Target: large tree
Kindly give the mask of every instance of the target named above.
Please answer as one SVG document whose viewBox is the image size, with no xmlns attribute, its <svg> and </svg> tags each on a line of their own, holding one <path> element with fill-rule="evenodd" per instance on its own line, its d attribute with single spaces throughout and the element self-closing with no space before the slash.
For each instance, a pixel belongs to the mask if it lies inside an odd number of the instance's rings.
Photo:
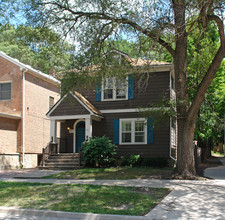
<svg viewBox="0 0 225 220">
<path fill-rule="evenodd" d="M 224 10 L 224 1 L 220 0 L 137 0 L 133 1 L 121 0 L 76 0 L 72 1 L 64 0 L 31 0 L 32 5 L 27 4 L 27 14 L 30 18 L 29 21 L 37 22 L 36 24 L 46 24 L 56 29 L 60 33 L 70 37 L 79 43 L 79 49 L 86 48 L 86 53 L 91 47 L 95 53 L 87 53 L 90 57 L 102 48 L 102 44 L 107 38 L 116 39 L 117 36 L 121 36 L 126 39 L 131 39 L 135 42 L 144 36 L 159 44 L 169 52 L 173 59 L 174 64 L 176 93 L 178 132 L 178 151 L 177 168 L 179 173 L 184 176 L 192 176 L 196 174 L 194 163 L 193 144 L 193 140 L 196 121 L 200 107 L 204 99 L 206 92 L 212 81 L 225 55 L 225 46 L 223 18 Z M 206 62 L 208 62 L 208 66 L 203 76 L 199 82 L 192 101 L 189 99 L 188 86 L 188 77 L 187 73 L 188 63 L 187 49 L 188 49 L 188 36 L 200 28 L 199 39 L 203 36 L 202 34 L 209 28 L 212 23 L 216 26 L 220 42 L 219 46 L 211 60 Z M 152 48 L 150 46 L 149 53 Z"/>
</svg>

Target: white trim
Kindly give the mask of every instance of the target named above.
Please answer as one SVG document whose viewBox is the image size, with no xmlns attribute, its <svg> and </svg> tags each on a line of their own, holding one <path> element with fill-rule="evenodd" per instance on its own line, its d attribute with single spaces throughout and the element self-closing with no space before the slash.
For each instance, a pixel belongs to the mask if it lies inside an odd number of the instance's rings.
<svg viewBox="0 0 225 220">
<path fill-rule="evenodd" d="M 100 112 L 104 114 L 105 113 L 126 113 L 141 112 L 143 110 L 159 110 L 162 108 L 140 108 L 142 109 L 138 108 L 133 108 L 131 109 L 117 109 L 103 110 L 99 110 Z M 168 108 L 167 106 L 166 109 Z"/>
<path fill-rule="evenodd" d="M 68 95 L 70 93 L 73 97 L 74 98 L 90 113 L 90 115 L 100 118 L 102 118 L 104 117 L 96 114 L 87 107 L 76 95 L 71 92 L 70 92 L 66 94 L 53 106 L 53 108 L 45 115 L 50 118 L 59 117 L 68 117 L 66 116 L 50 116 L 50 115 L 59 105 Z M 61 118 L 64 119 L 77 119 L 77 117 L 75 118 Z M 80 115 L 76 115 L 74 116 L 78 116 Z M 79 116 L 78 118 L 80 118 Z"/>
<path fill-rule="evenodd" d="M 56 79 L 52 76 L 46 74 L 40 71 L 35 69 L 28 65 L 22 63 L 18 60 L 11 57 L 7 55 L 3 52 L 0 51 L 0 56 L 6 59 L 12 63 L 20 67 L 20 70 L 23 71 L 24 69 L 27 70 L 31 71 L 30 75 L 31 74 L 32 74 L 40 78 L 47 80 L 52 83 L 55 84 L 56 84 L 60 85 L 61 83 L 60 81 Z"/>
<path fill-rule="evenodd" d="M 88 114 L 84 114 L 86 115 L 72 115 L 58 116 L 51 116 L 49 117 L 51 121 L 52 120 L 63 120 L 76 119 L 80 119 L 85 118 L 83 119 L 90 117 L 90 115 Z"/>
<path fill-rule="evenodd" d="M 172 122 L 172 117 L 170 117 L 170 155 L 169 155 L 171 159 L 172 159 L 176 162 L 177 161 L 172 155 L 172 149 L 171 136 Z"/>
<path fill-rule="evenodd" d="M 116 89 L 117 91 L 116 83 L 116 79 L 117 78 L 113 77 L 112 76 L 113 84 L 112 87 L 113 85 L 112 91 L 113 89 L 113 95 L 112 99 L 104 99 L 104 79 L 102 79 L 101 86 L 101 97 L 102 97 L 101 101 L 119 101 L 128 100 L 128 76 L 126 76 L 126 86 L 125 84 L 126 88 L 126 92 L 125 96 L 127 97 L 123 98 L 116 98 Z M 108 76 L 106 79 L 109 78 Z"/>
<path fill-rule="evenodd" d="M 83 121 L 85 124 L 85 120 L 84 119 L 80 119 L 76 121 L 75 122 L 73 126 L 74 131 L 73 136 L 73 153 L 77 152 L 76 151 L 76 127 L 79 122 Z M 86 128 L 86 123 L 85 125 L 85 130 Z"/>
<path fill-rule="evenodd" d="M 23 75 L 22 84 L 22 93 L 23 91 L 22 97 L 23 101 L 22 106 L 22 165 L 24 165 L 25 149 L 25 132 L 26 134 L 25 128 L 26 130 L 25 123 L 25 103 L 26 105 L 25 100 L 26 102 L 25 97 L 25 79 L 26 81 L 25 77 L 27 70 L 28 69 L 26 69 L 22 71 Z"/>
<path fill-rule="evenodd" d="M 0 112 L 0 117 L 8 118 L 13 119 L 21 119 L 21 115 L 17 115 L 11 114 Z"/>
<path fill-rule="evenodd" d="M 120 117 L 119 122 L 119 145 L 143 145 L 147 144 L 147 126 L 146 124 L 147 122 L 145 118 L 123 118 L 121 119 Z M 127 143 L 122 143 L 122 123 L 123 121 L 127 121 L 131 122 L 131 142 Z M 135 122 L 137 122 L 138 121 L 143 121 L 144 123 L 144 135 L 145 141 L 143 142 L 135 142 Z"/>
<path fill-rule="evenodd" d="M 56 143 L 56 139 L 57 125 L 57 121 L 55 120 L 50 120 L 50 141 L 53 141 L 51 142 Z"/>
</svg>

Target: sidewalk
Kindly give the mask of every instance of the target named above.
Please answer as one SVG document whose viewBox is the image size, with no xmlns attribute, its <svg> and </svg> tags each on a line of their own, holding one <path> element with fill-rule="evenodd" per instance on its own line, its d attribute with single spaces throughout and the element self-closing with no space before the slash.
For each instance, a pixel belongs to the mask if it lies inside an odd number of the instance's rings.
<svg viewBox="0 0 225 220">
<path fill-rule="evenodd" d="M 210 175 L 211 168 L 206 169 L 205 173 L 210 177 L 213 178 L 212 174 L 218 173 L 219 177 L 214 180 L 202 181 L 180 180 L 150 180 L 146 179 L 130 180 L 64 180 L 42 179 L 26 179 L 0 178 L 0 180 L 8 181 L 29 182 L 54 183 L 61 184 L 79 183 L 80 184 L 111 185 L 145 187 L 169 188 L 174 189 L 161 203 L 145 216 L 141 217 L 135 216 L 103 215 L 99 214 L 71 213 L 46 211 L 13 209 L 0 208 L 0 219 L 50 219 L 54 220 L 63 219 L 101 220 L 110 220 L 115 219 L 120 220 L 144 220 L 183 219 L 225 219 L 224 215 L 225 199 L 224 193 L 225 189 L 225 178 L 221 177 L 225 172 L 225 166 L 221 166 L 217 167 L 213 167 L 213 171 Z"/>
</svg>

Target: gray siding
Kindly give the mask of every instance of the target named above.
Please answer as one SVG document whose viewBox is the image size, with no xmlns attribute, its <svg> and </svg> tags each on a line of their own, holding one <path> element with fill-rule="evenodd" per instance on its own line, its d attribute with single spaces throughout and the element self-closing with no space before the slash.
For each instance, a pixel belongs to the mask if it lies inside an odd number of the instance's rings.
<svg viewBox="0 0 225 220">
<path fill-rule="evenodd" d="M 137 108 L 140 107 L 149 107 L 150 104 L 153 104 L 158 102 L 164 98 L 165 99 L 170 99 L 170 73 L 168 72 L 158 72 L 156 73 L 151 73 L 150 77 L 148 80 L 148 85 L 147 87 L 144 91 L 143 88 L 139 89 L 138 90 L 138 85 L 139 77 L 135 75 L 135 80 L 134 87 L 135 85 L 134 94 L 134 98 L 133 100 L 111 101 L 96 101 L 96 96 L 95 89 L 97 88 L 93 88 L 87 91 L 80 89 L 77 90 L 88 99 L 96 108 L 100 110 L 115 109 Z"/>
<path fill-rule="evenodd" d="M 117 150 L 118 154 L 117 156 L 119 157 L 126 154 L 140 154 L 144 157 L 146 158 L 155 157 L 169 157 L 170 139 L 170 135 L 169 118 L 164 124 L 158 125 L 154 125 L 154 140 L 153 144 L 139 145 L 119 145 Z M 104 114 L 104 118 L 101 122 L 93 121 L 93 136 L 101 136 L 105 135 L 111 139 L 112 141 L 113 139 L 113 120 L 116 118 L 135 118 L 142 117 L 137 113 L 122 113 L 118 114 Z"/>
<path fill-rule="evenodd" d="M 76 100 L 73 96 L 69 94 L 56 108 L 50 115 L 51 116 L 56 116 L 73 115 L 77 115 L 90 114 L 88 110 Z"/>
</svg>

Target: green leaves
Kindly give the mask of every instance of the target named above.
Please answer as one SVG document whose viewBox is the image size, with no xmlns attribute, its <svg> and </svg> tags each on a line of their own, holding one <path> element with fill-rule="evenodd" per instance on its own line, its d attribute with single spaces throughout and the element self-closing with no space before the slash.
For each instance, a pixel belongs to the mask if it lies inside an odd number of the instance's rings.
<svg viewBox="0 0 225 220">
<path fill-rule="evenodd" d="M 60 71 L 66 69 L 70 69 L 72 66 L 73 55 L 74 49 L 71 45 L 63 41 L 60 36 L 53 31 L 47 28 L 34 28 L 22 25 L 17 27 L 9 25 L 2 25 L 0 28 L 0 50 L 4 52 L 8 55 L 19 60 L 24 63 L 30 65 L 34 68 L 43 71 L 41 72 L 49 73 L 50 70 Z"/>
<path fill-rule="evenodd" d="M 112 141 L 110 139 L 105 136 L 101 137 L 94 137 L 92 138 L 88 141 L 82 144 L 82 151 L 84 155 L 84 160 L 87 165 L 95 166 L 100 167 L 106 167 L 110 166 L 114 164 L 115 160 L 114 156 L 116 155 L 116 146 L 110 142 Z"/>
</svg>

